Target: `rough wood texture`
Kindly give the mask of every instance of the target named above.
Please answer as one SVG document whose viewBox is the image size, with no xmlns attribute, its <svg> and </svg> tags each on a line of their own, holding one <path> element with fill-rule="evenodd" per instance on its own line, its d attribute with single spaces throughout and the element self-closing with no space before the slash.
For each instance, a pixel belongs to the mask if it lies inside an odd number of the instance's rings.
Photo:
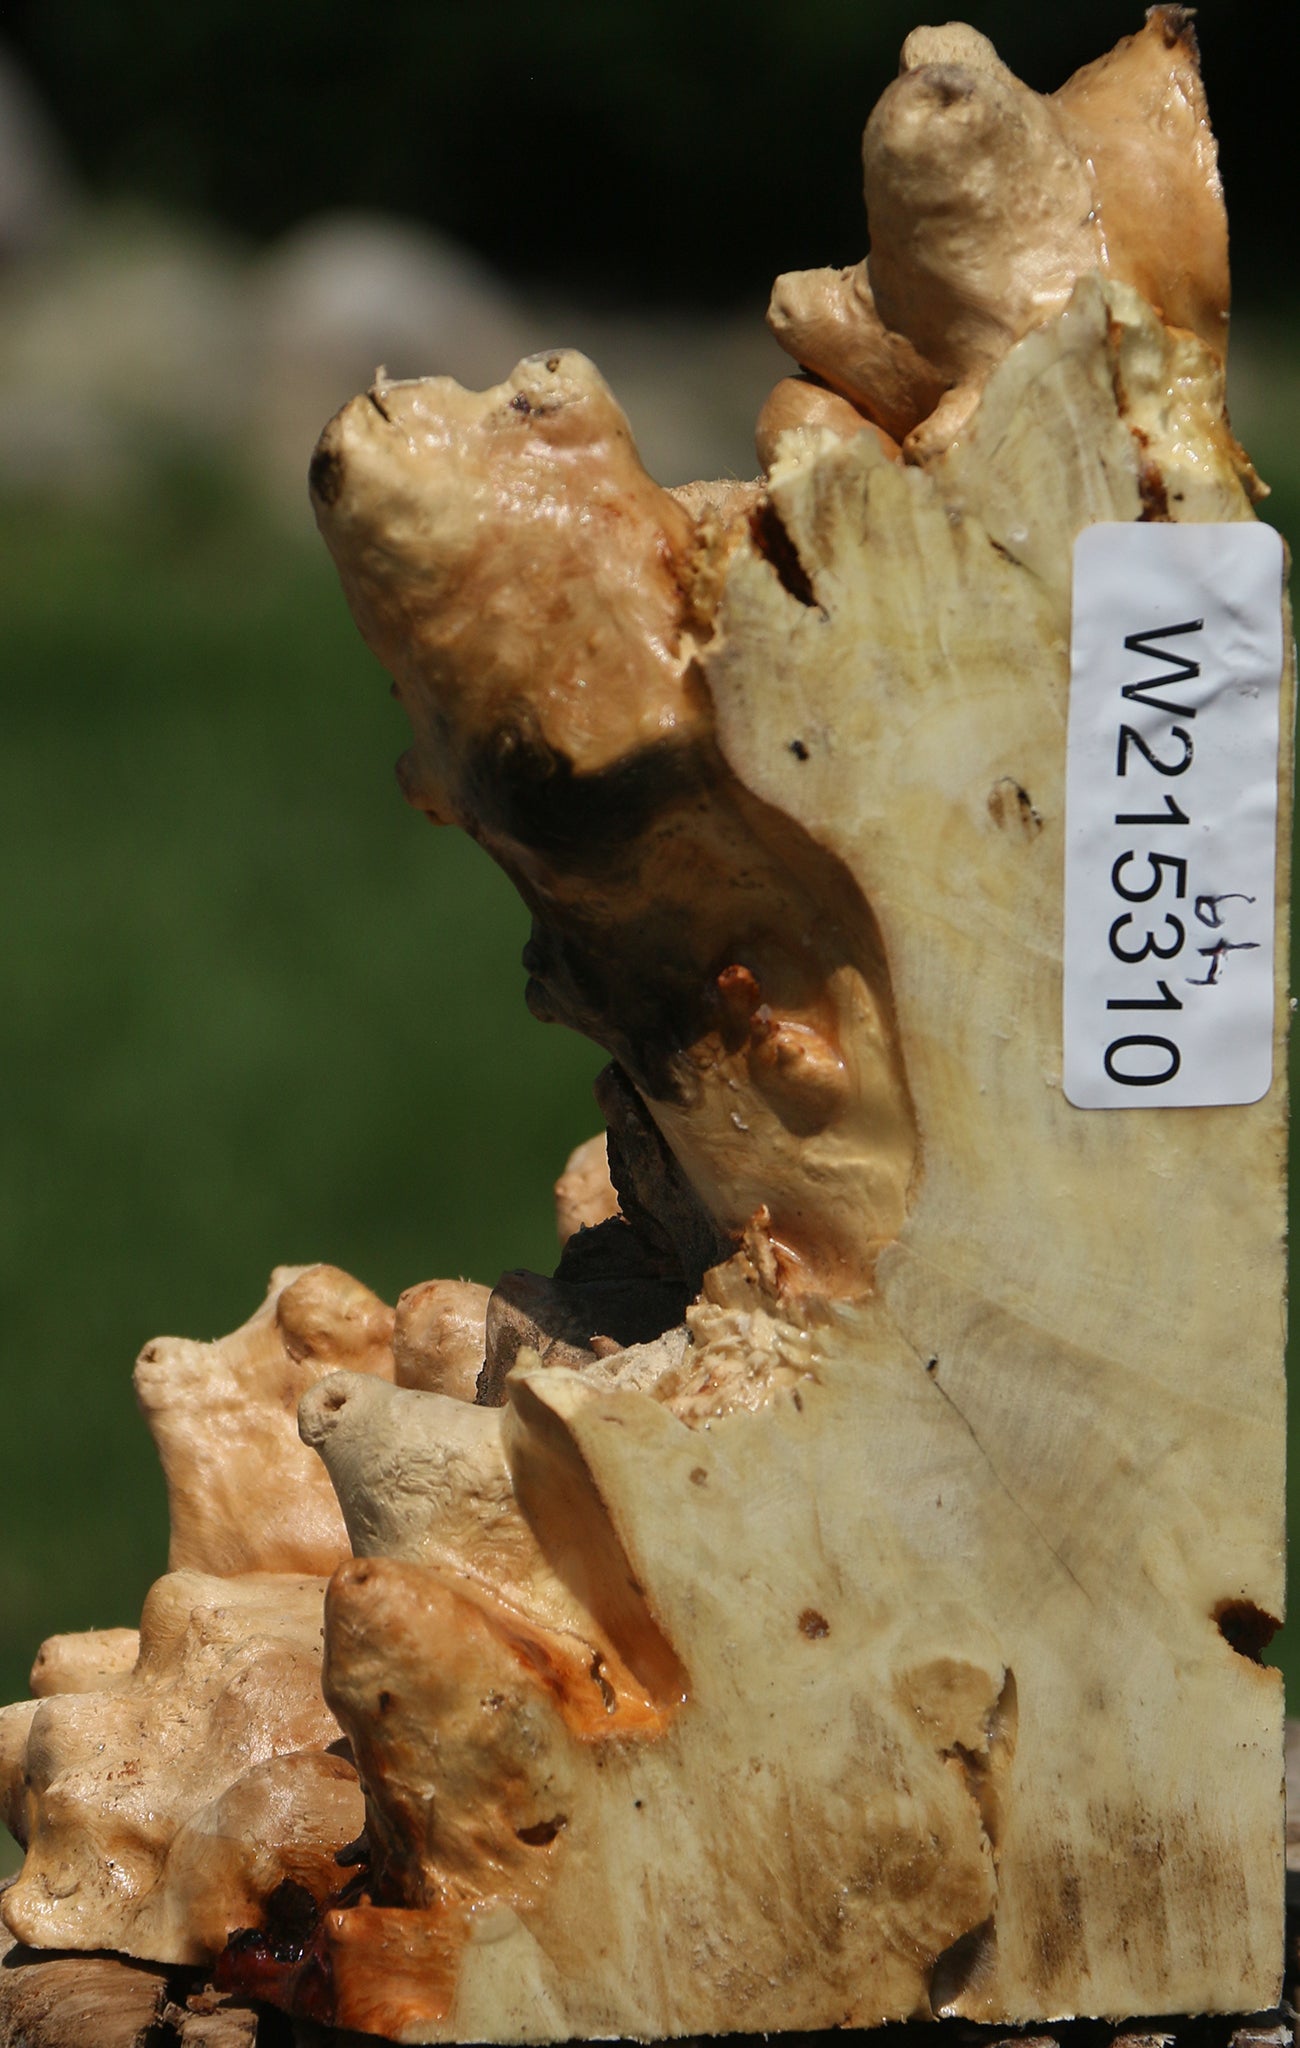
<svg viewBox="0 0 1300 2048">
<path fill-rule="evenodd" d="M 126 1964 L 108 1956 L 66 1956 L 44 1960 L 18 1949 L 12 1938 L 0 1932 L 0 2048 L 154 2048 L 158 2022 L 168 1998 L 164 1972 Z"/>
<path fill-rule="evenodd" d="M 899 79 L 883 94 L 863 134 L 864 194 L 873 235 L 870 256 L 854 268 L 788 274 L 777 281 L 768 315 L 773 334 L 799 362 L 919 457 L 940 451 L 970 414 L 986 376 L 1012 343 L 1064 307 L 1079 277 L 1095 271 L 1137 287 L 1170 325 L 1193 330 L 1220 360 L 1225 352 L 1228 300 L 1227 231 L 1217 164 L 1188 8 L 1152 6 L 1144 29 L 1072 77 L 1055 96 L 1037 95 L 1009 72 L 985 37 L 962 23 L 914 30 L 904 45 Z"/>
<path fill-rule="evenodd" d="M 0 1899 L 5 1925 L 23 1942 L 42 1948 L 113 1949 L 166 1962 L 208 1962 L 236 1930 L 266 1916 L 267 1901 L 288 1883 L 306 1897 L 328 1898 L 340 1881 L 335 1855 L 358 1834 L 364 1816 L 354 1768 L 331 1749 L 341 1738 L 319 1689 L 322 1582 L 272 1574 L 223 1579 L 185 1572 L 168 1575 L 152 1588 L 142 1617 L 140 1658 L 131 1671 L 97 1687 L 0 1711 L 0 1750 L 9 1766 L 7 1822 L 28 1850 L 21 1874 Z"/>
<path fill-rule="evenodd" d="M 296 1413 L 300 1396 L 325 1373 L 340 1366 L 393 1378 L 393 1311 L 357 1281 L 328 1265 L 276 1268 L 264 1302 L 246 1324 L 216 1344 L 163 1336 L 146 1345 L 135 1366 L 134 1389 L 165 1468 L 171 1531 L 169 1568 L 223 1574 L 274 1572 L 328 1575 L 348 1552 L 333 1493 L 297 1436 Z"/>
<path fill-rule="evenodd" d="M 556 1275 L 508 1274 L 492 1293 L 426 1282 L 390 1312 L 345 1276 L 312 1268 L 223 1345 L 146 1354 L 141 1391 L 163 1445 L 182 1555 L 239 1576 L 173 1590 L 177 1640 L 215 1605 L 256 1627 L 300 1531 L 262 1483 L 297 1473 L 288 1405 L 336 1490 L 342 1527 L 303 1479 L 304 1527 L 330 1567 L 323 1684 L 365 1790 L 364 1843 L 306 1795 L 335 1766 L 323 1704 L 296 1760 L 283 1729 L 257 1753 L 285 1800 L 228 1798 L 229 1777 L 168 1741 L 146 1651 L 125 1680 L 101 1645 L 63 1659 L 90 1687 L 0 1719 L 0 1787 L 34 1844 L 2 1913 L 27 1938 L 129 1942 L 172 1960 L 221 1954 L 217 1982 L 319 2025 L 416 2043 L 819 2029 L 949 2017 L 1007 2024 L 1271 2007 L 1282 1962 L 1281 1684 L 1257 1659 L 1281 1603 L 1285 950 L 1279 921 L 1274 1090 L 1247 1108 L 1080 1113 L 1061 1092 L 1062 857 L 1072 543 L 1094 521 L 1249 520 L 1253 479 L 1223 415 L 1224 223 L 1187 15 L 1169 7 L 1050 101 L 1019 84 L 972 29 L 918 30 L 865 138 L 872 252 L 862 268 L 782 280 L 773 315 L 801 366 L 764 411 L 762 483 L 660 490 L 593 366 L 566 350 L 528 359 L 495 391 L 382 380 L 327 428 L 311 470 L 318 515 L 361 629 L 394 674 L 415 735 L 402 783 L 419 809 L 472 831 L 514 877 L 533 914 L 529 1002 L 607 1046 L 608 1183 L 589 1151 L 566 1174 Z M 165 1764 L 170 1806 L 133 1892 L 104 1853 L 129 1806 L 83 1739 L 130 1703 Z M 229 1853 L 208 1894 L 152 1882 L 196 1832 Z M 272 1883 L 259 1859 L 276 1824 L 309 1875 Z M 238 1623 L 199 1692 L 239 1665 Z"/>
<path fill-rule="evenodd" d="M 443 380 L 381 385 L 336 420 L 316 457 L 317 509 L 361 627 L 395 676 L 417 738 L 403 775 L 412 802 L 479 835 L 534 908 L 531 1001 L 606 1043 L 734 1256 L 705 1274 L 688 1337 L 579 1364 L 518 1347 L 499 1427 L 340 1378 L 315 1390 L 307 1429 L 332 1471 L 358 1554 L 330 1589 L 326 1688 L 359 1754 L 381 1902 L 327 1919 L 310 1954 L 343 2019 L 416 2039 L 852 2025 L 941 2012 L 1008 2020 L 1270 2003 L 1281 1948 L 1280 1683 L 1249 1654 L 1280 1609 L 1282 1095 L 1242 1110 L 1081 1116 L 1059 1088 L 1063 756 L 1072 541 L 1095 520 L 1250 518 L 1248 475 L 1221 411 L 1222 214 L 1186 19 L 1170 8 L 1054 107 L 1017 84 L 971 31 L 916 38 L 866 137 L 874 289 L 890 324 L 951 382 L 899 463 L 872 433 L 780 432 L 763 500 L 689 510 L 638 472 L 622 419 L 590 366 L 565 353 L 530 360 L 499 390 L 471 397 Z M 1209 333 L 1166 324 L 1133 286 L 1135 160 L 1164 192 L 1188 190 L 1211 222 L 1145 288 Z M 468 1426 L 495 1471 L 491 1528 L 468 1539 L 450 1451 Z M 1078 138 L 1129 94 L 1133 145 L 1091 161 Z M 552 1570 L 575 1598 L 560 1631 L 592 1652 L 569 1659 L 537 1590 Z M 640 1242 L 629 1215 L 607 1229 L 613 1259 Z"/>
<path fill-rule="evenodd" d="M 359 2048 L 365 2048 L 376 2037 L 342 2030 L 236 2001 L 186 1975 L 106 1956 L 50 1958 L 18 1947 L 0 1934 L 0 2048 L 290 2048 Z M 1047 2032 L 1001 2037 L 996 2028 L 940 2021 L 928 2036 L 934 2048 L 1294 2048 L 1294 1929 L 1289 1925 L 1288 2002 L 1279 2011 L 1252 2016 L 1244 2025 L 1232 2018 L 1141 2022 L 1118 2031 L 1089 2022 L 1064 2023 Z M 864 2037 L 838 2029 L 832 2033 L 787 2035 L 788 2048 L 855 2048 Z M 870 2036 L 875 2048 L 907 2048 L 915 2033 L 889 2027 Z"/>
<path fill-rule="evenodd" d="M 270 2048 L 284 2026 L 276 2015 L 263 2025 L 255 2009 L 208 1987 L 192 1987 L 192 1976 L 184 1981 L 174 1972 L 109 1955 L 44 1955 L 16 1944 L 9 1935 L 0 1932 L 0 2048 L 257 2048 Z"/>
</svg>

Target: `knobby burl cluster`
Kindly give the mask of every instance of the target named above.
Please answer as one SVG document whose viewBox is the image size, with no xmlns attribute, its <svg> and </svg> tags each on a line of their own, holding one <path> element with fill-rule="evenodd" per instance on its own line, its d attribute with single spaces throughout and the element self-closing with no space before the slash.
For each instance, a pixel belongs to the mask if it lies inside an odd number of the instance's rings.
<svg viewBox="0 0 1300 2048">
<path fill-rule="evenodd" d="M 56 1639 L 0 1727 L 0 1787 L 28 1860 L 0 1909 L 21 1942 L 195 1963 L 296 2013 L 405 2040 L 551 2038 L 865 2023 L 948 2011 L 1006 2019 L 1268 2002 L 1270 1771 L 1189 1822 L 1185 1766 L 1160 1731 L 1197 1712 L 1264 1761 L 1277 1702 L 1213 1627 L 1211 1597 L 1277 1601 L 1271 1513 L 1218 1517 L 1223 1555 L 1205 1546 L 1202 1506 L 1260 1467 L 1263 1411 L 1222 1422 L 1212 1476 L 1169 1462 L 1274 1278 L 1276 1103 L 1241 1114 L 1217 1155 L 1234 1203 L 1151 1220 L 1150 1121 L 1071 1122 L 1058 1085 L 1060 799 L 1071 541 L 1094 519 L 1247 518 L 1253 479 L 1223 415 L 1227 230 L 1187 13 L 1159 6 L 1144 29 L 1047 98 L 1028 90 L 971 28 L 917 29 L 863 139 L 870 256 L 777 280 L 769 321 L 798 366 L 761 412 L 758 480 L 658 487 L 597 371 L 563 349 L 530 357 L 493 391 L 381 379 L 326 427 L 312 464 L 312 498 L 359 626 L 394 678 L 415 735 L 400 780 L 415 807 L 471 832 L 508 871 L 532 911 L 528 1002 L 605 1045 L 604 1141 L 579 1148 L 560 1186 L 557 1272 L 412 1287 L 393 1311 L 332 1267 L 280 1270 L 253 1320 L 213 1346 L 161 1339 L 141 1354 L 136 1386 L 168 1473 L 172 1556 L 134 1634 Z M 1138 1299 L 1185 1290 L 1203 1272 L 1207 1298 L 1168 1358 Z M 1162 1182 L 1199 1164 L 1187 1121 L 1159 1137 Z M 1144 1939 L 1115 1873 L 1141 1835 Z M 1158 1553 L 1131 1471 L 1162 1487 Z M 1061 1487 L 1051 1432 L 1069 1440 L 1074 1488 Z"/>
</svg>

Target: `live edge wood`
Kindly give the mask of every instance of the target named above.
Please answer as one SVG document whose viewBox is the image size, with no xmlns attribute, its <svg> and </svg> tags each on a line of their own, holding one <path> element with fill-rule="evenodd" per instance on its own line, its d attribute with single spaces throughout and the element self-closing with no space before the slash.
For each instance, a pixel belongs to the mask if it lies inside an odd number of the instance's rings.
<svg viewBox="0 0 1300 2048">
<path fill-rule="evenodd" d="M 49 1649 L 41 1680 L 65 1689 L 0 1713 L 0 1800 L 29 1853 L 0 1914 L 21 1941 L 147 1955 L 171 1974 L 161 2010 L 156 1970 L 122 1980 L 124 2040 L 251 2022 L 176 1993 L 186 1964 L 306 2040 L 528 2041 L 881 2027 L 904 2019 L 1032 2027 L 1097 2048 L 1137 2014 L 1257 2014 L 1277 2005 L 1283 1953 L 1282 1682 L 1259 1656 L 1282 1611 L 1285 1071 L 1291 686 L 1283 690 L 1274 1086 L 1245 1107 L 1083 1113 L 1061 1091 L 1062 868 L 1072 545 L 1095 521 L 1247 521 L 1258 486 L 1223 412 L 1227 230 L 1188 14 L 1172 5 L 1049 100 L 1019 83 L 973 29 L 916 31 L 864 138 L 872 250 L 861 266 L 780 280 L 770 317 L 796 364 L 760 420 L 761 479 L 664 491 L 644 472 L 615 399 L 586 359 L 562 349 L 528 359 L 492 391 L 382 377 L 327 427 L 311 467 L 316 512 L 359 626 L 393 674 L 414 735 L 401 783 L 417 809 L 471 831 L 515 879 L 532 913 L 529 1003 L 604 1044 L 608 1181 L 588 1152 L 564 1176 L 565 1245 L 555 1275 L 414 1287 L 394 1311 L 330 1267 L 281 1272 L 253 1321 L 218 1344 L 148 1346 L 136 1381 L 169 1474 L 174 1568 L 149 1597 L 134 1666 L 119 1639 Z M 16 1957 L 3 1966 L 13 2001 L 64 1984 L 125 1966 Z M 1234 2029 L 1149 2021 L 1141 2033 L 1208 2046 Z M 9 2035 L 65 2048 L 52 2002 Z"/>
<path fill-rule="evenodd" d="M 709 625 L 645 647 L 598 542 L 606 475 L 626 476 L 626 438 L 608 394 L 579 358 L 540 358 L 474 400 L 432 381 L 386 388 L 335 423 L 327 529 L 358 617 L 396 674 L 418 737 L 404 780 L 415 801 L 478 826 L 535 906 L 537 1003 L 604 1037 L 717 1226 L 742 1247 L 705 1277 L 684 1356 L 555 1366 L 519 1352 L 498 1441 L 523 1520 L 589 1620 L 520 1573 L 520 1552 L 477 1545 L 475 1614 L 456 1606 L 442 1492 L 397 1482 L 452 1423 L 374 1380 L 320 1383 L 306 1424 L 333 1472 L 357 1553 L 330 1591 L 328 1695 L 353 1744 L 396 1888 L 422 1912 L 438 1953 L 411 1970 L 405 2039 L 785 2028 L 947 2014 L 1011 2021 L 1271 2005 L 1282 1947 L 1281 1687 L 1254 1654 L 1281 1612 L 1286 961 L 1279 941 L 1276 1084 L 1244 1109 L 1075 1111 L 1060 1091 L 1061 863 L 1072 543 L 1087 523 L 1146 517 L 1156 475 L 1171 517 L 1248 519 L 1252 509 L 1222 417 L 1218 359 L 1125 286 L 1083 276 L 1062 311 L 1008 351 L 948 451 L 906 467 L 869 434 L 789 439 L 766 481 L 764 517 L 691 537 L 645 479 L 615 543 L 718 591 Z M 534 496 L 557 453 L 583 518 L 558 528 L 565 574 L 600 611 L 604 662 L 630 637 L 615 737 L 548 684 L 538 713 L 546 749 L 638 747 L 645 702 L 670 726 L 646 759 L 640 807 L 600 841 L 563 836 L 570 785 L 508 733 L 520 698 L 498 572 L 540 605 L 554 517 Z M 483 1822 L 444 1755 L 444 1837 L 423 1834 L 426 1795 L 408 1770 L 449 1640 L 483 1642 L 455 1684 L 501 1686 L 502 1602 L 608 1659 L 617 1711 L 586 1720 L 580 1685 L 526 1706 L 500 1782 L 528 1787 L 472 1874 L 456 1961 L 447 1904 L 468 1873 L 458 1831 Z M 333 1948 L 335 1979 L 366 2013 L 361 1925 Z M 478 567 L 472 616 L 420 609 L 421 590 L 463 590 L 470 534 Z M 545 1882 L 510 1841 L 556 1816 Z M 496 502 L 536 530 L 492 548 Z M 483 827 L 483 760 L 508 779 Z M 470 1897 L 497 1937 L 475 1944 Z M 443 1969 L 442 2005 L 413 2010 Z"/>
</svg>

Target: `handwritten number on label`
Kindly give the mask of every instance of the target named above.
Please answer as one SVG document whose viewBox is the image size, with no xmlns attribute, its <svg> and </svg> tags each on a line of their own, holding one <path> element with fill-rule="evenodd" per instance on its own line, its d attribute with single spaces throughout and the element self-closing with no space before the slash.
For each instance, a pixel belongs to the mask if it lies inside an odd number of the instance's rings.
<svg viewBox="0 0 1300 2048">
<path fill-rule="evenodd" d="M 1222 902 L 1239 901 L 1252 905 L 1256 902 L 1255 896 L 1240 892 L 1222 892 L 1217 894 L 1201 894 L 1196 897 L 1194 907 L 1197 920 L 1216 931 L 1223 927 L 1224 921 L 1218 907 Z"/>
<path fill-rule="evenodd" d="M 1252 941 L 1235 942 L 1220 938 L 1212 947 L 1202 947 L 1197 949 L 1201 957 L 1209 961 L 1209 967 L 1205 976 L 1198 977 L 1188 976 L 1190 985 L 1212 987 L 1219 984 L 1227 954 L 1236 951 L 1259 951 L 1259 943 Z"/>
</svg>

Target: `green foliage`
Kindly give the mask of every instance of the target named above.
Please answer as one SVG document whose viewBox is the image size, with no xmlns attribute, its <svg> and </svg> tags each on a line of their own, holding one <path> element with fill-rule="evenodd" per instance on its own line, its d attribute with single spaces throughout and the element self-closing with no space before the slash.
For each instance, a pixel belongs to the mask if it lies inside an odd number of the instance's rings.
<svg viewBox="0 0 1300 2048">
<path fill-rule="evenodd" d="M 570 1147 L 600 1126 L 589 1087 L 602 1056 L 569 1034 L 539 1026 L 524 1011 L 519 956 L 527 921 L 509 885 L 469 840 L 431 829 L 399 801 L 390 770 L 406 727 L 348 617 L 323 548 L 287 543 L 242 506 L 174 491 L 144 524 L 0 512 L 0 607 L 5 615 L 4 746 L 0 753 L 0 935 L 6 972 L 0 1016 L 0 1339 L 6 1408 L 5 1542 L 0 1547 L 0 1700 L 21 1697 L 36 1645 L 50 1631 L 135 1622 L 144 1588 L 166 1563 L 162 1480 L 128 1383 L 135 1352 L 154 1333 L 222 1334 L 254 1309 L 272 1263 L 330 1259 L 390 1298 L 417 1279 L 459 1273 L 491 1281 L 509 1264 L 550 1270 L 556 1254 L 549 1188 Z"/>
</svg>

